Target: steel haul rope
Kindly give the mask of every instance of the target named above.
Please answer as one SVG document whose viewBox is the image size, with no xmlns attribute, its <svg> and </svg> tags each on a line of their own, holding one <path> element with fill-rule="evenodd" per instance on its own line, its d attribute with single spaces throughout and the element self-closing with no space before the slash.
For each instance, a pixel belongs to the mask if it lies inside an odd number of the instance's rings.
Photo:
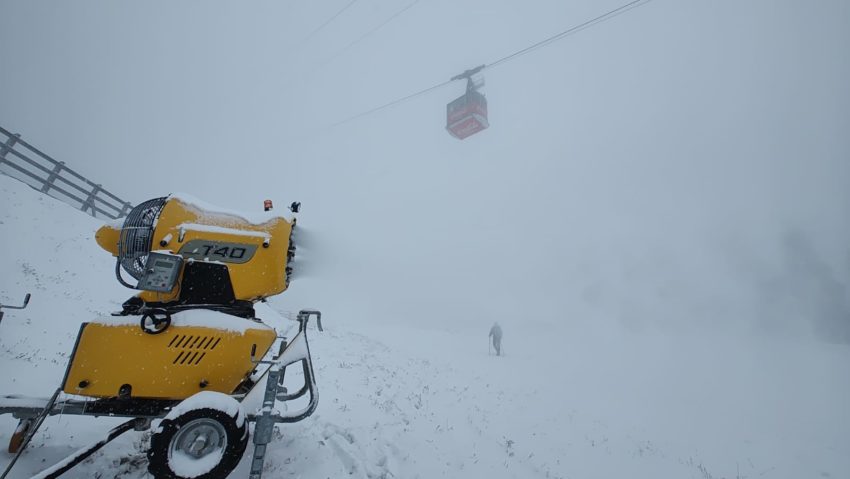
<svg viewBox="0 0 850 479">
<path fill-rule="evenodd" d="M 634 0 L 607 12 L 540 41 L 503 57 L 491 63 L 482 65 L 476 68 L 476 73 L 503 64 L 516 58 L 541 48 L 580 31 L 606 21 L 630 10 L 645 5 L 653 0 Z M 456 76 L 451 79 L 397 99 L 329 125 L 329 129 L 369 115 L 445 86 L 456 80 L 466 77 L 462 74 Z"/>
</svg>

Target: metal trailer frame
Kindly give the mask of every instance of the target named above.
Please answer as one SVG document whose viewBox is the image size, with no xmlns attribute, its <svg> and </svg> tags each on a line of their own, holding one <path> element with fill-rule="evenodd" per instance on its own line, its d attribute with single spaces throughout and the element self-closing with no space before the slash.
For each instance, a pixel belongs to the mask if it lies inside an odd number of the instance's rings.
<svg viewBox="0 0 850 479">
<path fill-rule="evenodd" d="M 265 391 L 261 408 L 254 414 L 246 413 L 246 421 L 255 423 L 253 442 L 255 446 L 250 468 L 249 479 L 261 479 L 267 446 L 271 441 L 275 424 L 281 423 L 294 423 L 309 417 L 315 410 L 318 404 L 318 392 L 306 332 L 310 317 L 315 316 L 319 332 L 323 331 L 320 310 L 300 310 L 297 316 L 298 331 L 290 342 L 280 335 L 279 351 L 268 360 L 256 360 L 252 351 L 252 360 L 255 364 L 268 366 L 247 392 L 230 395 L 241 403 L 267 375 Z M 127 417 L 132 419 L 111 429 L 103 439 L 81 449 L 65 459 L 36 475 L 33 479 L 52 479 L 60 476 L 120 435 L 132 429 L 142 431 L 149 429 L 153 419 L 163 418 L 181 401 L 138 398 L 109 398 L 89 400 L 70 397 L 60 399 L 61 387 L 49 398 L 34 398 L 12 395 L 0 396 L 0 414 L 11 414 L 20 421 L 16 433 L 22 431 L 23 439 L 17 453 L 0 477 L 5 479 L 45 419 L 49 416 L 65 414 L 91 416 Z M 283 385 L 286 368 L 300 361 L 304 377 L 304 385 L 291 395 Z M 288 402 L 308 395 L 310 400 L 305 407 L 291 413 L 275 410 L 275 401 Z"/>
<path fill-rule="evenodd" d="M 21 306 L 17 306 L 0 304 L 0 321 L 1 323 L 4 315 L 3 308 L 21 310 L 26 308 L 31 298 L 31 294 L 27 293 Z"/>
</svg>

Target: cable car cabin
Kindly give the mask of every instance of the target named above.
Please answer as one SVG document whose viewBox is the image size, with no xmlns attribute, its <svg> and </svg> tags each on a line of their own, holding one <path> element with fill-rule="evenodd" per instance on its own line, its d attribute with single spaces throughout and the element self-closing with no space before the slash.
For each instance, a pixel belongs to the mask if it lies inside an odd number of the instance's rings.
<svg viewBox="0 0 850 479">
<path fill-rule="evenodd" d="M 471 87 L 464 95 L 451 102 L 447 106 L 447 124 L 446 128 L 452 136 L 462 140 L 489 127 L 487 112 L 487 102 L 485 96 Z"/>
</svg>

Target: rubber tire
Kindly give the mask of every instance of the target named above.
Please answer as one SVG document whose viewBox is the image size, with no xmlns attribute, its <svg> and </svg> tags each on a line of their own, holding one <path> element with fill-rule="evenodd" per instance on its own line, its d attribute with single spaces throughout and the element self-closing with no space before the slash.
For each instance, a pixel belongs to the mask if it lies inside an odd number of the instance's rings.
<svg viewBox="0 0 850 479">
<path fill-rule="evenodd" d="M 192 479 L 219 479 L 227 477 L 236 467 L 240 461 L 246 449 L 248 441 L 248 422 L 243 419 L 241 428 L 237 424 L 236 419 L 222 411 L 210 408 L 202 408 L 189 411 L 173 419 L 165 419 L 161 422 L 157 432 L 152 435 L 150 448 L 147 453 L 148 461 L 148 472 L 157 479 L 189 479 L 174 472 L 169 463 L 169 450 L 170 444 L 181 427 L 194 420 L 203 418 L 212 419 L 221 424 L 224 428 L 227 440 L 226 448 L 220 462 L 207 473 L 199 476 L 192 476 Z"/>
</svg>

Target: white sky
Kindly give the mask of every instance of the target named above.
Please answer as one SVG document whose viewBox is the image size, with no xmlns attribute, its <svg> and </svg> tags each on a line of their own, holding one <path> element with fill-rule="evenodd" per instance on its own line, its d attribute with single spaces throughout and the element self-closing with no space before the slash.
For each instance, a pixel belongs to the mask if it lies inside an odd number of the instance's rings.
<svg viewBox="0 0 850 479">
<path fill-rule="evenodd" d="M 807 331 L 810 318 L 830 335 L 850 324 L 850 138 L 850 3 L 842 0 L 796 1 L 658 0 L 485 73 L 491 128 L 460 143 L 444 131 L 445 104 L 463 92 L 459 83 L 334 129 L 327 125 L 442 81 L 467 68 L 492 61 L 622 4 L 616 1 L 534 2 L 422 0 L 392 23 L 333 59 L 341 49 L 409 3 L 401 1 L 361 0 L 316 35 L 304 38 L 347 2 L 149 2 L 0 0 L 0 125 L 133 202 L 181 190 L 232 209 L 258 209 L 267 197 L 280 207 L 297 198 L 304 204 L 300 223 L 310 234 L 301 259 L 306 273 L 288 294 L 296 309 L 301 301 L 336 311 L 377 309 L 379 317 L 420 322 L 437 314 L 448 322 L 533 314 L 542 321 L 608 316 L 637 329 L 653 323 L 673 327 L 747 323 L 770 329 L 781 320 L 793 332 Z"/>
</svg>

